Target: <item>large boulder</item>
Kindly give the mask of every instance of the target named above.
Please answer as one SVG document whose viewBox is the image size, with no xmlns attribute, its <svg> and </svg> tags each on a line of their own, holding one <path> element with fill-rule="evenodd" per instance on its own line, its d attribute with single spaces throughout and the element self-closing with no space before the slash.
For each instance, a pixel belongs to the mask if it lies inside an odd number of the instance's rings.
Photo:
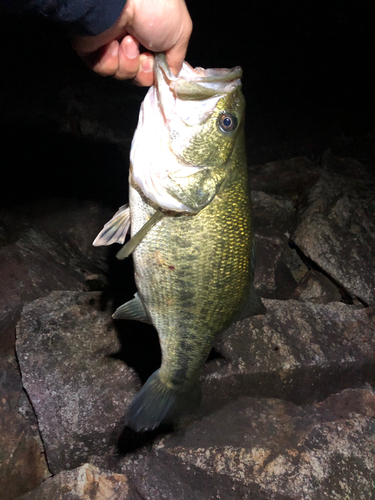
<svg viewBox="0 0 375 500">
<path fill-rule="evenodd" d="M 245 397 L 190 425 L 184 432 L 165 437 L 158 442 L 155 449 L 161 459 L 164 455 L 175 458 L 176 463 L 205 472 L 209 481 L 219 476 L 232 480 L 238 489 L 245 486 L 247 495 L 243 496 L 238 492 L 234 498 L 281 500 L 305 499 L 310 500 L 332 500 L 372 498 L 375 478 L 375 396 L 369 385 L 366 389 L 346 390 L 312 406 L 297 406 L 289 402 L 278 399 L 256 399 Z M 165 498 L 155 494 L 154 499 Z M 227 498 L 220 495 L 211 498 Z"/>
<path fill-rule="evenodd" d="M 297 403 L 309 402 L 329 396 L 332 392 L 360 385 L 366 381 L 375 382 L 374 371 L 375 349 L 375 316 L 373 308 L 359 308 L 338 302 L 333 302 L 325 305 L 292 300 L 284 301 L 263 299 L 267 310 L 266 314 L 246 319 L 231 326 L 215 344 L 216 358 L 206 365 L 203 372 L 203 390 L 202 411 L 210 411 L 246 394 L 250 396 L 284 398 Z"/>
<path fill-rule="evenodd" d="M 300 213 L 298 224 L 292 236 L 294 244 L 341 287 L 345 293 L 367 304 L 372 304 L 375 300 L 375 266 L 374 262 L 375 234 L 374 214 L 375 210 L 375 186 L 369 182 L 345 177 L 325 171 L 309 193 L 306 206 Z"/>
<path fill-rule="evenodd" d="M 17 331 L 17 353 L 21 370 L 23 384 L 30 398 L 36 414 L 51 471 L 55 474 L 65 469 L 71 469 L 89 461 L 91 454 L 104 455 L 112 450 L 112 434 L 117 424 L 123 417 L 126 409 L 139 388 L 139 383 L 134 371 L 116 356 L 121 347 L 109 310 L 103 311 L 100 293 L 62 292 L 53 292 L 45 298 L 39 299 L 24 307 Z"/>
<path fill-rule="evenodd" d="M 107 252 L 103 249 L 94 249 L 91 244 L 103 224 L 109 217 L 111 212 L 91 202 L 71 202 L 60 200 L 53 200 L 35 203 L 12 209 L 4 209 L 0 223 L 0 278 L 2 285 L 0 291 L 0 357 L 14 351 L 15 329 L 23 304 L 44 296 L 55 290 L 87 290 L 89 275 L 106 272 L 107 266 L 106 258 Z"/>
</svg>

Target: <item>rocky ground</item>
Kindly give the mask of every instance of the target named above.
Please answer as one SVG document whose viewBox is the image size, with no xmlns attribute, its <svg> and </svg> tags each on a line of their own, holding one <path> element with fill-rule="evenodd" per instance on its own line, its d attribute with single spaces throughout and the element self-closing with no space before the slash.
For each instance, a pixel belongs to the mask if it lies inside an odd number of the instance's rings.
<svg viewBox="0 0 375 500">
<path fill-rule="evenodd" d="M 120 263 L 113 257 L 115 249 L 93 248 L 90 243 L 114 209 L 95 202 L 60 200 L 41 201 L 2 209 L 0 261 L 1 389 L 0 407 L 1 439 L 0 486 L 2 500 L 25 499 L 165 499 L 176 500 L 211 499 L 308 500 L 373 498 L 375 487 L 375 397 L 372 387 L 375 383 L 375 272 L 374 263 L 375 233 L 375 189 L 372 165 L 326 151 L 316 163 L 302 156 L 251 167 L 257 258 L 256 285 L 268 310 L 265 315 L 246 319 L 231 326 L 217 341 L 202 375 L 203 397 L 200 411 L 180 422 L 178 427 L 137 435 L 123 425 L 126 408 L 141 385 L 161 361 L 156 335 L 151 326 L 111 320 L 111 311 L 134 293 L 131 262 Z"/>
</svg>

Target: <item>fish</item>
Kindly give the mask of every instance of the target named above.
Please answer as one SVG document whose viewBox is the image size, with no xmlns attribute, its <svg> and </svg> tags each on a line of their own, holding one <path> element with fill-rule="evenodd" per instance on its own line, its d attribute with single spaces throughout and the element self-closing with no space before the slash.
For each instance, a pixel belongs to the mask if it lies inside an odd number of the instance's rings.
<svg viewBox="0 0 375 500">
<path fill-rule="evenodd" d="M 251 200 L 245 146 L 244 118 L 245 100 L 241 90 L 242 68 L 214 69 L 193 68 L 185 61 L 178 77 L 172 74 L 164 53 L 157 53 L 154 58 L 155 83 L 148 91 L 141 106 L 138 124 L 131 144 L 129 178 L 129 204 L 123 206 L 105 226 L 94 241 L 95 246 L 119 243 L 124 245 L 116 255 L 120 260 L 132 254 L 137 292 L 133 299 L 119 307 L 113 314 L 113 319 L 130 319 L 152 324 L 158 333 L 162 354 L 161 367 L 149 377 L 127 410 L 127 426 L 137 432 L 150 431 L 164 423 L 173 421 L 196 407 L 200 400 L 200 374 L 214 343 L 215 337 L 233 322 L 248 316 L 264 313 L 265 309 L 253 286 L 254 268 L 254 235 L 252 227 Z M 130 229 L 130 240 L 124 241 Z"/>
</svg>

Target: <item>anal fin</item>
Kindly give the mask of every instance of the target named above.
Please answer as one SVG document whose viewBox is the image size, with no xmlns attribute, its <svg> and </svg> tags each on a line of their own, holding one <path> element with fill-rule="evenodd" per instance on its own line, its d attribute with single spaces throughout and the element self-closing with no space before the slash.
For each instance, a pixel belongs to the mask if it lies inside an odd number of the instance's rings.
<svg viewBox="0 0 375 500">
<path fill-rule="evenodd" d="M 266 309 L 261 299 L 252 284 L 250 288 L 250 294 L 248 299 L 243 308 L 235 319 L 235 321 L 239 321 L 249 317 L 267 313 L 266 312 Z"/>
<path fill-rule="evenodd" d="M 129 301 L 118 307 L 112 316 L 115 319 L 125 319 L 139 321 L 146 323 L 151 323 L 151 322 L 137 293 L 136 293 L 133 299 Z"/>
</svg>

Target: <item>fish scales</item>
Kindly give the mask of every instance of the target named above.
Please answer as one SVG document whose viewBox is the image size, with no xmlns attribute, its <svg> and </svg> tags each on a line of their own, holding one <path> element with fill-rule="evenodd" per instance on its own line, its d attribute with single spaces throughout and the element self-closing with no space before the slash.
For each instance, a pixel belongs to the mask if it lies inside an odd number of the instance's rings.
<svg viewBox="0 0 375 500">
<path fill-rule="evenodd" d="M 162 365 L 148 380 L 129 407 L 128 425 L 137 431 L 149 430 L 186 412 L 199 397 L 199 377 L 216 335 L 238 317 L 265 312 L 253 288 L 253 233 L 251 223 L 251 205 L 244 137 L 244 99 L 240 89 L 241 68 L 211 70 L 193 69 L 185 63 L 179 77 L 172 76 L 163 53 L 155 56 L 156 84 L 149 91 L 141 108 L 139 123 L 132 143 L 129 182 L 129 207 L 123 206 L 104 227 L 93 244 L 123 243 L 131 222 L 131 239 L 117 254 L 121 259 L 132 252 L 137 290 L 135 298 L 117 309 L 113 316 L 117 319 L 135 319 L 152 323 L 158 332 L 162 353 Z"/>
<path fill-rule="evenodd" d="M 149 232 L 133 254 L 137 289 L 153 324 L 159 333 L 164 365 L 160 373 L 164 381 L 170 383 L 176 372 L 181 376 L 181 364 L 185 366 L 184 381 L 196 380 L 211 348 L 214 335 L 229 323 L 238 310 L 239 305 L 249 294 L 249 281 L 252 241 L 250 200 L 248 190 L 246 163 L 243 158 L 239 162 L 239 168 L 244 165 L 240 174 L 237 169 L 223 191 L 206 207 L 196 215 L 183 215 L 176 217 L 166 217 Z M 131 182 L 130 206 L 138 215 L 132 231 L 137 232 L 154 212 L 147 200 Z M 182 346 L 181 339 L 185 340 Z"/>
</svg>

